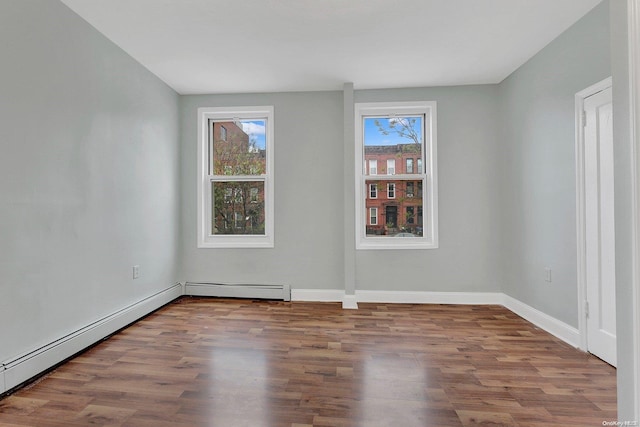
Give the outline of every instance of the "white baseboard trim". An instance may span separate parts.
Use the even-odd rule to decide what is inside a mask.
[[[502,305],[502,298],[503,294],[499,293],[467,292],[423,292],[401,291],[388,291],[356,290],[356,296],[357,302],[364,303],[406,303],[429,304],[497,304]]]
[[[503,294],[503,301],[502,305],[516,314],[574,347],[579,348],[580,344],[580,332],[575,328],[528,305],[518,300],[507,295]]]
[[[1,392],[6,392],[34,377],[135,321],[179,297],[183,294],[181,284],[176,284],[166,289],[121,309],[109,315],[54,341],[44,346],[21,355],[0,364],[0,380]]]
[[[357,295],[347,295],[346,293],[343,297],[342,302],[342,308],[345,309],[358,309]]]
[[[345,294],[344,290],[336,289],[291,289],[291,301],[324,302],[344,302],[349,299],[349,303],[421,303],[444,304],[495,304],[502,305],[503,298],[503,294],[499,293],[495,293],[477,292],[473,293],[465,292],[423,292],[401,291],[390,291],[356,290],[355,297]]]

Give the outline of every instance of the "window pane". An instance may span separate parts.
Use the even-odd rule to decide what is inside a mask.
[[[424,116],[409,116],[405,117],[367,117],[363,118],[364,152],[364,164],[370,164],[367,175],[374,175],[378,174],[391,175],[402,172],[402,165],[405,165],[405,173],[409,174],[420,173],[413,165],[414,159],[418,160],[418,165],[421,166],[423,155],[423,128]],[[386,167],[386,171],[372,168],[372,164],[378,165],[382,168]]]
[[[365,213],[369,219],[366,231],[366,236],[393,237],[408,237],[423,236],[423,222],[422,209],[423,201],[421,192],[414,191],[418,184],[422,187],[422,181],[415,181],[399,180],[392,183],[382,181],[366,180],[367,188],[375,187],[383,191],[378,193],[378,198],[374,199],[365,197]],[[374,211],[376,216],[375,223],[373,219]]]
[[[369,223],[374,226],[378,224],[377,217],[377,212],[378,212],[377,208],[370,208],[369,211],[370,218],[370,222]]]
[[[414,173],[413,162],[413,158],[407,158],[406,161],[406,168],[405,173],[410,174]]]
[[[414,186],[414,182],[407,182],[406,185],[406,197],[409,198],[413,198],[415,194]]]
[[[388,183],[387,186],[387,198],[389,199],[393,199],[395,198],[396,188],[395,183]]]
[[[377,175],[377,160],[375,159],[371,159],[373,160],[369,160],[369,175]]]
[[[395,159],[387,159],[387,175],[394,175],[395,173]]]
[[[211,235],[218,235],[241,234],[248,235],[265,235],[265,224],[264,181],[229,181],[227,182],[212,182],[212,214]]]
[[[211,158],[213,175],[258,175],[266,173],[266,138],[265,134],[266,120],[241,120],[237,121],[211,122],[212,139]]]
[[[369,189],[369,197],[376,200],[378,192],[378,188],[377,184],[370,184],[368,185]]]

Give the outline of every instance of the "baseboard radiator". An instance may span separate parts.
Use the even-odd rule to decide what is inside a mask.
[[[79,329],[57,339],[39,348],[35,349],[6,361],[0,362],[0,394],[11,390],[57,365],[79,352],[87,348],[166,304],[182,296],[182,285],[178,283],[166,289],[132,304]]]
[[[269,299],[291,301],[291,290],[290,285],[273,285],[241,284],[203,283],[186,282],[185,289],[185,295],[198,296],[205,296],[235,298],[262,299]]]

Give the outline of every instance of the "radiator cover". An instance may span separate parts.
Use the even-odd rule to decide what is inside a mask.
[[[232,284],[214,283],[192,282],[186,282],[184,295],[199,296],[227,297],[230,298],[246,298],[269,299],[291,301],[291,290],[290,285],[245,284]]]

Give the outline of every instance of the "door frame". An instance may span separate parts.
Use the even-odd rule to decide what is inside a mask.
[[[640,84],[637,83],[640,78],[640,13],[640,0],[627,0],[628,25],[629,87],[629,116],[631,152],[631,183],[632,193],[631,197],[632,239],[632,317],[633,321],[631,326],[632,334],[633,362],[632,369],[633,387],[631,400],[634,404],[633,410],[636,420],[640,419],[640,279],[640,152]]]
[[[577,248],[577,274],[579,348],[587,352],[587,325],[586,312],[587,290],[586,259],[586,217],[585,196],[586,192],[585,179],[585,161],[584,144],[585,140],[583,111],[585,99],[612,86],[612,78],[609,77],[575,94],[575,140],[576,162],[576,226]]]

